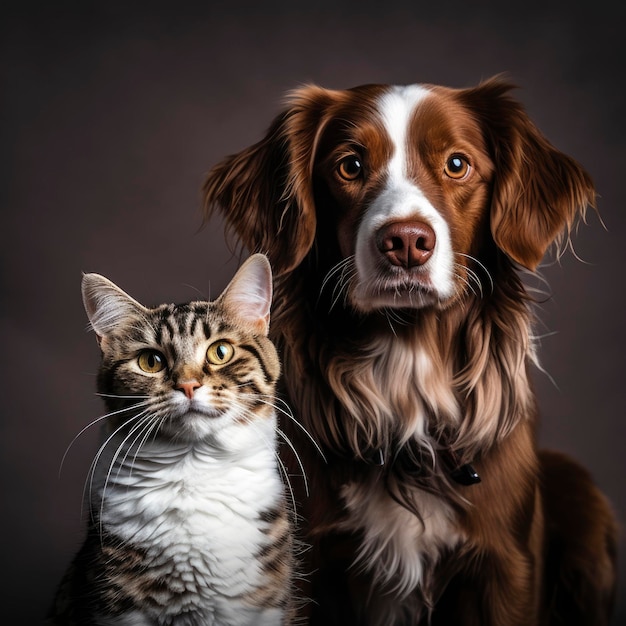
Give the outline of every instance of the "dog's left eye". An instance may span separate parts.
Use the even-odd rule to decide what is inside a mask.
[[[355,156],[348,156],[340,161],[337,167],[337,171],[340,177],[348,181],[352,181],[358,178],[362,172],[362,164],[359,158]]]
[[[448,177],[459,180],[465,178],[469,173],[470,169],[470,165],[466,158],[460,155],[452,155],[447,161],[444,168],[444,172]]]

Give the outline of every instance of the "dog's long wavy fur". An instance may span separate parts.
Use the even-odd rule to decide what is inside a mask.
[[[617,529],[610,506],[585,469],[561,453],[536,450],[537,413],[530,369],[536,362],[531,298],[520,276],[520,267],[534,271],[551,243],[565,245],[576,222],[595,201],[593,182],[579,164],[553,147],[528,118],[505,79],[495,77],[474,88],[454,90],[435,87],[444,99],[470,112],[479,125],[494,169],[467,247],[467,260],[457,256],[465,287],[442,305],[362,313],[351,306],[349,294],[355,274],[354,259],[342,254],[337,235],[337,203],[321,175],[321,163],[340,114],[350,111],[355,121],[371,115],[371,104],[385,86],[369,86],[337,92],[307,85],[291,93],[263,140],[214,166],[204,185],[206,218],[219,211],[230,234],[249,251],[267,253],[277,276],[272,327],[283,361],[283,391],[298,420],[323,449],[325,460],[298,431],[285,424],[304,461],[312,495],[300,498],[304,540],[310,543],[310,619],[312,624],[452,624],[484,626],[608,624],[615,593]],[[454,469],[469,462],[483,480],[465,488],[450,478]],[[296,474],[299,466],[284,451]],[[406,536],[421,538],[407,546]]]

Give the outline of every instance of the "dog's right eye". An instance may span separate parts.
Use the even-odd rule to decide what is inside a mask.
[[[452,179],[459,180],[466,178],[471,170],[470,165],[467,159],[460,155],[455,154],[450,157],[446,163],[444,169],[445,174]]]
[[[337,171],[340,177],[348,181],[352,181],[358,178],[362,173],[362,165],[360,159],[355,156],[348,156],[340,161],[337,167]]]

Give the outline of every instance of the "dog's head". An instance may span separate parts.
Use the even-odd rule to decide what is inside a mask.
[[[510,96],[512,86],[497,77],[467,90],[428,85],[395,86],[369,85],[338,91],[308,85],[289,94],[287,105],[260,142],[224,160],[209,173],[204,190],[208,216],[216,207],[223,212],[228,227],[249,250],[267,253],[278,275],[295,270],[315,246],[315,258],[327,258],[326,272],[334,265],[344,284],[348,303],[361,312],[384,308],[444,307],[478,286],[479,275],[488,255],[501,255],[530,270],[535,270],[550,245],[567,237],[575,221],[595,199],[593,185],[587,173],[576,162],[553,147],[529,119],[522,106]]]

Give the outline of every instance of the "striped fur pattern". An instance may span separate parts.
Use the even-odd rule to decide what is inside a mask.
[[[278,464],[276,415],[274,391],[280,368],[276,350],[267,336],[272,287],[270,266],[264,255],[254,255],[242,267],[217,301],[145,308],[101,275],[88,274],[82,279],[85,306],[103,352],[97,387],[107,406],[104,441],[93,462],[87,487],[89,513],[87,537],[59,587],[51,623],[77,626],[114,624],[190,626],[281,625],[291,623],[292,583],[294,572],[291,521]]]

